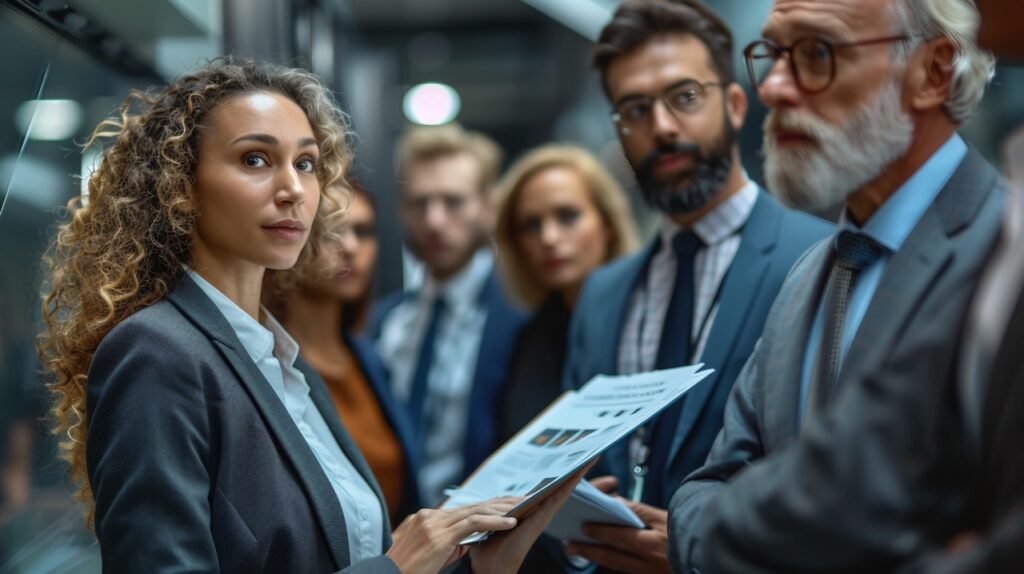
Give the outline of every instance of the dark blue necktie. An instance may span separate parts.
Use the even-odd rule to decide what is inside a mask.
[[[431,308],[431,313],[420,346],[417,360],[412,378],[410,394],[406,405],[415,439],[422,449],[426,434],[424,426],[424,416],[428,390],[428,380],[434,355],[434,348],[445,306],[444,298],[438,294]]]
[[[878,259],[882,252],[881,246],[873,239],[863,234],[845,230],[838,235],[836,243],[836,253],[827,288],[825,304],[825,321],[819,353],[816,364],[814,384],[811,393],[811,404],[814,409],[823,408],[833,394],[841,364],[840,353],[850,299],[855,281],[862,270]]]
[[[692,231],[681,231],[673,238],[672,245],[676,258],[676,273],[672,296],[664,320],[655,368],[664,369],[684,366],[690,362],[692,327],[693,323],[695,282],[694,277],[694,260],[696,253],[703,245],[701,239]],[[649,470],[643,500],[660,508],[666,508],[664,480],[665,469],[685,398],[675,402],[658,416],[650,432],[648,463]]]

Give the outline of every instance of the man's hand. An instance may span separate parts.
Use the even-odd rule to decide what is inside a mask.
[[[567,545],[566,552],[571,555],[577,555],[606,568],[631,574],[670,573],[667,557],[667,511],[648,505],[621,499],[631,509],[647,524],[648,528],[643,530],[626,527],[595,525],[586,525],[583,530],[585,535],[597,541],[599,544],[573,543]],[[615,483],[610,483],[603,477],[595,480],[591,483],[603,490],[610,484],[613,489]]]

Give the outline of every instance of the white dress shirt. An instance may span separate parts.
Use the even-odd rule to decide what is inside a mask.
[[[724,278],[740,246],[742,229],[750,215],[758,196],[758,186],[749,181],[742,189],[693,224],[692,230],[705,244],[694,256],[694,319],[691,329],[691,339],[696,341],[688,362],[695,362],[703,353],[711,327],[718,310],[717,296]],[[646,278],[638,284],[631,297],[618,352],[619,374],[633,374],[654,370],[664,322],[673,291],[677,265],[674,251],[670,247],[675,234],[683,229],[665,216],[659,233],[661,245],[647,266]]]
[[[427,389],[424,416],[426,431],[423,459],[419,473],[421,497],[425,505],[432,506],[442,499],[444,490],[458,481],[464,469],[463,453],[470,397],[472,390],[478,354],[487,317],[487,309],[481,300],[481,292],[493,269],[493,256],[489,250],[480,249],[460,273],[442,284],[427,275],[416,297],[404,300],[389,313],[381,326],[378,351],[391,370],[391,384],[396,397],[404,403],[409,400],[416,363],[435,300],[439,296],[444,298],[445,305],[434,343],[433,357],[427,377]]]
[[[299,354],[298,344],[273,317],[266,308],[261,308],[262,324],[249,315],[225,295],[194,271],[190,271],[189,276],[213,302],[235,332],[240,342],[281,401],[311,450],[335,492],[344,514],[351,563],[379,556],[383,553],[383,513],[380,501],[370,486],[343,452],[309,394],[310,390],[304,374],[293,366]]]

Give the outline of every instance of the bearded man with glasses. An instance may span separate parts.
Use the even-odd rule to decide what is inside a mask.
[[[775,0],[763,35],[744,51],[749,77],[770,112],[764,124],[765,174],[772,191],[789,206],[817,210],[840,204],[843,208],[837,236],[814,246],[796,263],[772,308],[760,342],[737,381],[726,408],[724,426],[703,467],[688,477],[671,501],[669,553],[676,572],[883,572],[904,567],[957,532],[973,470],[957,406],[957,361],[961,329],[980,273],[996,241],[1006,191],[997,173],[955,133],[981,100],[994,68],[993,58],[975,45],[979,17],[972,0]]]
[[[669,571],[665,553],[667,502],[684,477],[703,462],[721,426],[723,408],[734,381],[761,332],[764,319],[790,266],[808,246],[831,233],[830,224],[782,206],[748,178],[741,164],[736,137],[743,124],[747,108],[746,94],[734,79],[731,32],[721,19],[698,0],[625,0],[617,10],[594,48],[594,61],[611,104],[611,116],[646,203],[663,215],[656,236],[638,253],[608,265],[590,276],[578,299],[569,333],[566,385],[575,389],[597,374],[630,374],[703,362],[716,372],[631,438],[613,447],[604,455],[597,471],[608,476],[594,480],[599,487],[624,495],[649,528],[642,530],[594,525],[587,533],[594,543],[570,545],[568,551],[614,571],[650,573]]]

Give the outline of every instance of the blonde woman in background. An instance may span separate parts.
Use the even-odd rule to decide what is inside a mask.
[[[507,286],[534,314],[520,335],[511,363],[509,377],[502,396],[499,435],[505,441],[560,394],[570,314],[584,281],[599,266],[633,250],[638,243],[631,210],[621,187],[587,150],[567,145],[546,145],[527,153],[512,166],[500,184],[496,234],[499,251],[498,258]]]

